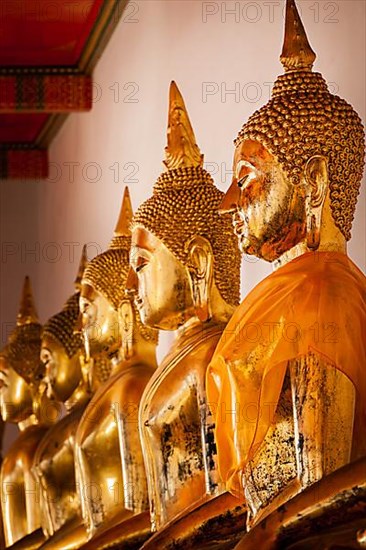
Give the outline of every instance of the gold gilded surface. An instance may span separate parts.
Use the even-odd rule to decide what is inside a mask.
[[[252,529],[240,542],[235,548],[241,550],[307,550],[312,547],[320,550],[333,549],[359,549],[364,547],[363,539],[366,528],[366,491],[365,476],[366,460],[363,458],[351,464],[346,465],[312,485],[280,507],[274,510],[267,518]]]
[[[366,359],[362,335],[364,323],[365,277],[346,256],[346,242],[349,238],[364,165],[364,130],[359,116],[346,101],[330,93],[323,77],[311,70],[315,56],[310,47],[294,1],[287,0],[284,48],[281,57],[286,72],[276,80],[270,101],[250,117],[235,142],[233,181],[221,204],[221,212],[232,214],[234,230],[242,251],[272,262],[277,271],[259,284],[240,305],[228,327],[236,335],[220,341],[207,375],[209,398],[219,406],[238,411],[233,422],[216,415],[216,434],[221,475],[233,492],[244,493],[250,510],[248,526],[252,526],[300,491],[366,452],[365,446],[358,434],[365,421],[366,389],[361,366]],[[251,341],[246,329],[253,326],[262,336]],[[245,408],[250,400],[255,412],[249,419]],[[286,370],[290,381],[291,395],[284,384]],[[287,410],[285,431],[281,411],[283,404]]]
[[[33,456],[38,444],[57,414],[55,410],[48,407],[47,398],[42,398],[42,409],[33,406],[40,401],[40,377],[44,374],[39,362],[41,325],[38,320],[31,289],[30,280],[26,277],[23,288],[17,324],[0,356],[0,402],[1,416],[4,421],[17,424],[21,433],[5,455],[1,468],[1,506],[6,546],[10,546],[40,528],[41,520],[39,508],[36,504],[39,499],[39,488],[31,472]]]
[[[48,432],[37,447],[33,463],[33,471],[41,489],[41,497],[42,529],[47,539],[40,548],[56,548],[58,534],[65,526],[79,519],[80,504],[76,487],[74,459],[75,432],[86,405],[90,399],[91,393],[88,381],[83,375],[82,364],[83,349],[81,336],[74,330],[79,314],[79,293],[75,292],[67,301],[61,311],[50,318],[43,327],[40,358],[47,372],[43,381],[48,397],[65,404],[66,413]],[[82,254],[79,270],[86,266],[85,248]],[[77,277],[75,284],[75,290],[80,284]],[[65,549],[77,546],[68,546],[65,540]]]
[[[203,157],[196,142],[194,132],[187,113],[183,98],[175,82],[173,80],[170,87],[169,107],[167,137],[168,144],[165,149],[166,159],[164,163],[168,170],[172,170],[182,167],[203,167]]]
[[[295,0],[291,0],[286,3],[286,29],[283,47],[280,59],[285,71],[300,70],[311,70],[313,66],[316,56],[310,45],[296,7]]]
[[[179,135],[190,135],[184,140],[174,139],[174,150],[168,145],[165,165],[168,160],[168,153],[181,160],[174,164],[174,168],[165,170],[159,177],[154,186],[153,195],[140,206],[134,216],[132,227],[136,229],[140,226],[159,239],[184,266],[188,266],[195,247],[194,238],[205,238],[212,249],[214,258],[212,274],[217,290],[225,301],[232,306],[237,306],[239,299],[240,281],[236,274],[240,259],[228,220],[229,216],[219,216],[218,207],[223,196],[222,192],[215,187],[212,177],[202,166],[184,154],[186,150],[186,140],[196,145],[196,140],[186,112],[184,116],[180,113],[185,109],[183,99],[177,99],[178,91],[175,82],[170,85],[174,92],[170,96],[172,103],[169,108],[169,123],[173,116],[172,110],[176,109],[179,113],[180,124],[168,126],[168,137],[172,140],[172,132],[176,131]],[[235,275],[231,278],[227,275],[234,270]],[[185,129],[180,128],[185,123]],[[181,155],[177,148],[181,148]],[[157,292],[161,289],[157,285]]]
[[[117,225],[109,248],[89,263],[82,280],[80,301],[81,321],[86,345],[92,360],[102,352],[111,364],[111,376],[99,388],[84,413],[76,433],[76,473],[79,483],[79,491],[82,515],[90,541],[82,548],[101,548],[114,543],[116,539],[141,542],[150,532],[149,518],[145,513],[136,530],[134,517],[142,514],[148,507],[146,476],[139,437],[137,412],[142,393],[156,366],[155,350],[157,341],[157,332],[142,325],[138,312],[129,298],[124,297],[129,264],[131,237],[129,226],[132,218],[132,209],[128,189],[126,188]],[[70,531],[65,535],[72,538],[74,532]]]
[[[40,528],[30,534],[24,537],[13,545],[7,548],[7,550],[37,550],[41,546],[45,539],[44,533],[41,528]]]
[[[187,548],[196,548],[200,550],[231,550],[242,537],[246,516],[246,506],[228,492],[225,492],[213,498],[204,501],[181,514],[169,524],[169,528],[163,529],[154,534],[148,542],[148,548],[164,548],[164,550],[183,550]]]
[[[206,369],[218,341],[239,299],[239,278],[240,256],[228,217],[220,217],[217,211],[223,195],[214,185],[213,180],[202,167],[202,161],[184,103],[174,81],[170,90],[167,159],[165,164],[168,169],[158,179],[151,197],[140,206],[134,216],[130,259],[132,268],[127,285],[130,293],[135,295],[135,301],[143,322],[149,326],[166,330],[177,330],[176,340],[147,386],[141,401],[139,416],[139,423],[148,482],[152,529],[159,532],[144,544],[143,548],[167,547],[176,541],[177,536],[189,546],[202,518],[202,506],[222,493],[217,470],[213,420],[208,406],[204,380]],[[238,506],[238,499],[228,501],[222,499],[206,515],[217,520],[231,508]],[[189,519],[180,523],[177,531],[173,526],[173,521],[189,512]],[[216,522],[217,535],[220,539],[220,521]]]

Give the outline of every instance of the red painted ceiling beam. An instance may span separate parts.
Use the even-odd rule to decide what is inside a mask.
[[[44,68],[33,69],[30,74],[26,68],[22,71],[17,68],[12,75],[10,69],[0,75],[0,113],[28,112],[61,113],[88,111],[92,108],[92,80],[90,76],[79,74],[62,74],[59,69],[45,73]]]
[[[0,179],[44,179],[48,177],[48,154],[46,149],[0,149]]]

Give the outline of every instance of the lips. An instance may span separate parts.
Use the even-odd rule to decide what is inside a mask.
[[[245,222],[243,218],[240,214],[239,212],[235,212],[233,216],[232,223],[235,235],[239,238],[243,235],[245,227]]]
[[[234,229],[234,233],[235,233],[237,237],[240,237],[242,234],[244,230],[244,226],[245,226],[244,222],[240,221],[241,222],[235,222],[234,220],[233,225]]]

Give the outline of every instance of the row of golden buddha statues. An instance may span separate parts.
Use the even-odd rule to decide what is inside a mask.
[[[233,183],[224,195],[206,171],[180,91],[172,81],[170,92],[165,170],[154,185],[153,194],[133,213],[127,188],[113,238],[106,251],[88,261],[84,248],[74,292],[61,311],[40,326],[28,277],[25,281],[17,323],[0,357],[0,400],[2,421],[18,424],[20,435],[6,454],[1,469],[1,502],[5,547],[13,550],[134,549],[226,548],[251,549],[361,548],[366,545],[366,474],[365,277],[345,254],[364,166],[364,130],[359,117],[347,102],[330,93],[321,74],[311,71],[315,58],[293,0],[287,0],[285,38],[281,61],[286,71],[276,81],[270,101],[246,121],[235,142]],[[273,263],[274,272],[259,283],[239,305],[241,251]],[[160,366],[155,358],[159,330],[176,331],[176,337]]]

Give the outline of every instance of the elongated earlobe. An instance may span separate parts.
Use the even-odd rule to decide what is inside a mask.
[[[212,315],[210,300],[213,272],[213,256],[211,244],[204,237],[196,236],[185,245],[188,252],[188,267],[190,278],[192,297],[196,315],[202,323],[211,319]]]
[[[313,251],[317,250],[320,244],[320,231],[324,204],[328,188],[328,177],[327,162],[324,156],[319,155],[315,155],[308,160],[305,167],[305,178],[307,186],[306,206],[307,228],[307,247]]]
[[[133,342],[134,315],[131,302],[128,298],[122,301],[122,302],[119,308],[119,316],[121,328],[122,347],[121,349],[122,357],[125,361],[129,359],[134,355]]]

